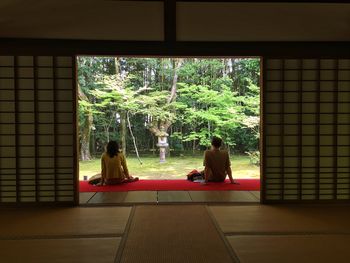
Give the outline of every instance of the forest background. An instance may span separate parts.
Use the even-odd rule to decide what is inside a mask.
[[[260,60],[256,58],[144,58],[122,57],[78,57],[79,119],[79,136],[80,160],[85,161],[99,158],[109,140],[115,140],[119,142],[123,151],[127,156],[131,157],[138,153],[143,157],[157,156],[159,152],[157,145],[158,137],[168,135],[167,157],[202,156],[204,150],[209,147],[212,136],[220,136],[225,142],[224,147],[233,155],[247,156],[253,165],[259,165],[260,86]]]

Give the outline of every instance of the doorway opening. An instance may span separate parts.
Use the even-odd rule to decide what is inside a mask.
[[[203,152],[210,147],[211,137],[216,136],[222,138],[224,147],[230,154],[233,179],[260,181],[260,153],[259,149],[260,127],[260,58],[225,58],[113,57],[104,57],[78,56],[77,61],[78,72],[79,148],[80,157],[79,170],[79,179],[82,183],[101,171],[101,157],[109,140],[117,141],[126,158],[129,171],[132,176],[139,177],[140,181],[153,180],[186,180],[186,175],[193,170],[203,171]]]

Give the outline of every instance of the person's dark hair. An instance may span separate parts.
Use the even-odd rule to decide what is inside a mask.
[[[109,141],[109,143],[107,145],[107,151],[108,155],[112,158],[116,155],[118,155],[119,151],[119,146],[117,142],[115,141]]]
[[[215,135],[212,139],[211,143],[214,147],[218,148],[221,147],[222,141],[222,139],[218,137],[215,137]]]

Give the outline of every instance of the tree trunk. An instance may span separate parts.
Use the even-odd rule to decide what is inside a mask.
[[[136,143],[136,141],[134,135],[132,131],[130,120],[128,112],[126,114],[129,130],[130,132],[130,134],[132,137],[133,142],[135,151],[138,159],[141,165],[142,165],[142,162],[139,155],[138,149]]]
[[[167,103],[169,104],[173,103],[176,99],[177,93],[177,89],[178,71],[181,66],[183,62],[183,59],[174,59],[174,72],[172,84],[170,91],[169,98],[168,96]],[[172,123],[168,120],[163,120],[161,121],[153,121],[150,126],[149,129],[157,138],[158,139],[160,134],[167,133],[168,130]],[[165,161],[165,149],[160,147],[160,161],[163,162]]]
[[[109,126],[105,127],[105,133],[107,144],[109,141]]]
[[[193,140],[192,150],[192,154],[195,155],[196,144],[196,140]]]
[[[92,122],[92,115],[88,115],[86,118],[86,122],[84,123],[89,123],[83,127],[81,137],[81,160],[85,161],[87,160],[91,160],[90,147],[90,138]]]
[[[122,111],[120,115],[121,125],[120,129],[121,139],[121,144],[123,153],[126,155],[126,139],[127,133],[126,116],[126,112],[124,111]]]
[[[120,67],[119,58],[117,57],[116,56],[114,60],[115,62],[115,69],[116,75],[119,75],[120,73]]]
[[[168,98],[168,104],[169,104],[174,101],[175,101],[177,94],[177,85],[178,75],[178,71],[181,66],[183,62],[183,60],[182,59],[178,59],[174,61],[174,72],[173,81],[170,93],[170,96]]]
[[[89,109],[84,116],[85,118],[84,125],[81,130],[80,143],[80,156],[81,160],[86,161],[84,160],[89,160],[91,159],[90,148],[90,140],[91,130],[93,123],[93,117],[92,113]],[[78,96],[80,100],[84,100],[89,102],[88,98],[83,92],[80,87],[80,85],[78,85]]]
[[[90,137],[90,145],[91,151],[90,151],[92,155],[92,156],[96,156],[96,146],[95,142],[96,138],[95,137],[95,133],[93,132]]]
[[[211,125],[209,119],[207,123],[208,131],[209,139],[211,136]],[[208,106],[206,106],[206,110],[208,111],[209,110]]]
[[[185,146],[182,138],[182,136],[181,138],[181,147],[182,151],[186,151],[186,143]],[[183,131],[183,123],[181,123],[180,128],[180,132],[181,136],[184,134]]]
[[[127,132],[126,117],[127,119],[126,113],[123,109],[120,114],[120,125],[121,123],[120,130],[120,134],[121,140],[120,138],[122,151],[126,156],[126,140]],[[119,59],[118,57],[115,57],[115,72],[118,77],[121,73]]]

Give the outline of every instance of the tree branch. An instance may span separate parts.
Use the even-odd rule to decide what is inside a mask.
[[[175,62],[174,74],[173,81],[171,89],[171,92],[169,97],[167,101],[168,105],[169,104],[172,102],[176,99],[177,86],[178,74],[178,70],[181,66],[183,62],[183,59],[176,59]]]
[[[89,100],[85,93],[83,92],[79,84],[78,85],[78,96],[80,100],[84,100],[89,102]]]
[[[152,90],[152,88],[149,88],[147,84],[145,86],[138,89],[138,90],[134,93],[139,94],[143,92],[148,90]]]
[[[153,122],[149,127],[149,129],[151,132],[152,133],[155,135],[159,134],[160,132],[160,130],[157,126],[156,124],[155,126]]]

